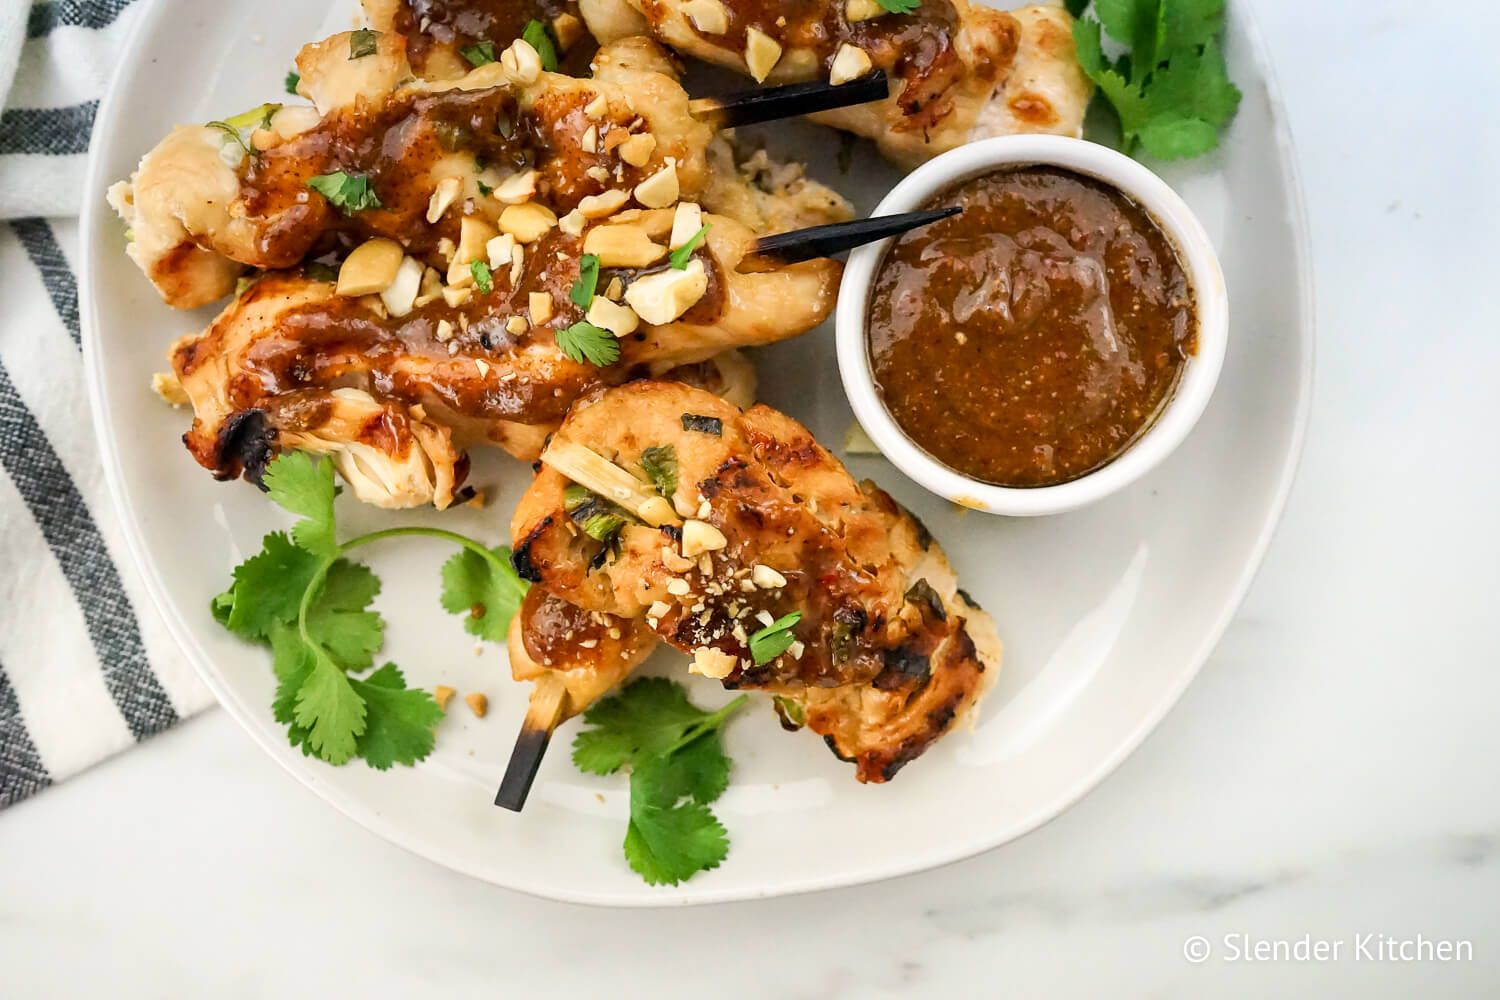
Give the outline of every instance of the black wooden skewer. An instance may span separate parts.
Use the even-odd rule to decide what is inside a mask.
[[[522,810],[550,741],[551,734],[561,720],[567,699],[566,686],[560,678],[547,673],[538,679],[532,693],[525,718],[495,800],[495,805],[517,812]]]
[[[963,208],[953,206],[943,209],[927,210],[875,217],[802,229],[760,238],[753,247],[754,254],[786,265],[829,256],[889,237],[959,214]]]
[[[821,81],[792,84],[744,91],[722,97],[697,99],[690,102],[690,110],[694,117],[711,123],[719,128],[729,128],[788,118],[885,99],[890,94],[885,72],[878,71],[845,84],[834,85]]]

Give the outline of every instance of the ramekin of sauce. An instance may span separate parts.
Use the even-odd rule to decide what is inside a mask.
[[[882,452],[919,484],[966,507],[1003,514],[1035,515],[1068,511],[1113,493],[1152,469],[1186,437],[1211,396],[1225,355],[1228,303],[1222,272],[1207,234],[1182,200],[1156,175],[1123,154],[1087,141],[1049,136],[1009,136],[971,144],[938,156],[908,176],[880,204],[875,215],[959,205],[962,214],[853,253],[845,270],[836,319],[840,369],[856,417]]]

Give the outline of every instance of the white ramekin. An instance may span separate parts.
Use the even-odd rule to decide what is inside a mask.
[[[1120,190],[1151,214],[1178,250],[1191,285],[1197,312],[1197,352],[1187,362],[1177,388],[1153,424],[1134,444],[1109,464],[1065,484],[1032,488],[1009,488],[984,483],[961,474],[934,458],[906,436],[882,402],[876,389],[866,335],[869,300],[877,271],[891,240],[863,246],[852,253],[844,272],[836,315],[836,341],[842,380],[857,419],[885,456],[918,484],[963,506],[996,514],[1032,516],[1064,512],[1092,503],[1132,483],[1162,461],[1188,434],[1204,410],[1219,376],[1227,346],[1228,298],[1221,267],[1204,228],[1181,198],[1159,177],[1134,160],[1107,147],[1082,140],[1054,136],[1020,135],[999,137],[962,146],[934,158],[907,176],[881,202],[873,214],[880,215],[916,210],[936,194],[964,180],[999,169],[1035,165],[1054,166],[1095,178]]]

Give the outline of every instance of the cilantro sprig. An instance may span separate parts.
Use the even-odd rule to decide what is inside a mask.
[[[1083,17],[1075,22],[1073,33],[1080,65],[1118,116],[1127,153],[1142,150],[1154,157],[1166,160],[1194,157],[1215,149],[1220,131],[1234,118],[1242,94],[1230,80],[1221,46],[1224,23],[1224,0],[1098,0],[1092,5],[1096,18]],[[1104,33],[1127,49],[1113,60],[1104,50]],[[1076,15],[1082,14],[1088,3],[1072,0],[1069,5]]]
[[[708,807],[727,787],[731,764],[722,747],[721,729],[747,699],[743,695],[713,713],[696,708],[687,698],[682,687],[661,677],[636,679],[615,696],[596,703],[584,715],[584,722],[593,727],[577,734],[573,749],[574,764],[587,773],[607,775],[626,767],[630,769],[630,818],[623,845],[626,862],[649,884],[676,885],[700,871],[716,868],[728,854],[728,833]]]
[[[370,607],[381,586],[371,569],[346,557],[353,550],[378,541],[405,536],[426,536],[457,544],[461,550],[443,567],[442,607],[465,616],[465,629],[484,639],[501,642],[528,586],[515,575],[505,547],[489,548],[456,532],[424,527],[395,527],[338,542],[334,509],[335,487],[332,462],[296,452],[279,456],[269,464],[264,480],[270,499],[299,518],[289,533],[277,531],[265,536],[261,551],[235,568],[231,587],[213,599],[210,612],[222,626],[245,640],[270,646],[277,686],[272,715],[288,727],[289,742],[309,755],[337,765],[358,757],[376,769],[417,762],[432,752],[435,727],[444,714],[427,691],[409,687],[401,670],[392,662],[370,671],[384,639],[385,620]]]
[[[470,272],[474,283],[480,294],[489,294],[493,288],[493,275],[487,261],[476,259],[470,263]]]
[[[920,0],[876,0],[880,7],[889,13],[904,15],[912,13],[920,7]]]
[[[600,367],[605,367],[617,361],[620,355],[619,343],[612,333],[585,321],[580,321],[555,333],[555,341],[564,354],[577,363],[587,363]]]
[[[307,186],[322,195],[346,216],[351,216],[358,211],[381,208],[382,204],[367,176],[338,171],[327,174],[319,175],[307,179]]]
[[[751,635],[748,644],[752,659],[756,665],[763,665],[775,659],[789,649],[797,639],[792,630],[801,620],[803,616],[802,611],[794,611],[780,618]]]

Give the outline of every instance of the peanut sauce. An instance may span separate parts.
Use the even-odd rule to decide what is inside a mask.
[[[530,166],[539,171],[538,194],[559,216],[574,208],[583,197],[598,194],[613,186],[629,189],[646,175],[643,169],[623,165],[620,178],[604,182],[588,175],[590,167],[611,169],[616,165],[605,153],[583,151],[580,137],[592,126],[602,138],[624,123],[590,120],[583,110],[589,99],[585,93],[545,92],[529,108],[522,109],[508,89],[500,87],[472,91],[450,90],[434,94],[404,94],[377,105],[358,105],[330,115],[314,128],[246,160],[241,190],[248,217],[259,221],[259,266],[288,268],[328,244],[330,238],[341,233],[358,240],[377,235],[398,240],[413,254],[426,257],[441,238],[459,239],[458,213],[448,213],[434,225],[425,220],[436,179],[434,168],[441,161],[459,158],[512,172]],[[306,187],[310,178],[338,171],[367,176],[382,206],[345,215]]]
[[[879,268],[868,316],[869,349],[879,393],[893,417],[909,437],[941,462],[974,479],[1001,486],[1038,487],[1069,482],[1109,463],[1146,432],[1173,392],[1196,345],[1196,319],[1190,286],[1176,250],[1155,222],[1138,206],[1112,187],[1062,169],[1037,167],[996,172],[967,181],[933,198],[926,207],[962,206],[964,214],[906,234],[895,243]]]
[[[278,319],[276,336],[257,341],[246,353],[243,374],[233,382],[231,403],[242,409],[257,406],[264,397],[306,389],[345,386],[358,374],[362,385],[377,396],[440,405],[460,417],[538,424],[559,421],[577,397],[595,385],[639,375],[631,363],[631,347],[644,339],[644,333],[631,334],[621,342],[622,362],[606,370],[568,360],[555,343],[556,332],[584,319],[584,312],[568,296],[579,275],[581,241],[555,228],[526,248],[520,281],[512,287],[508,269],[494,271],[489,294],[474,288],[466,301],[453,308],[440,297],[400,317],[378,314],[359,299],[333,296],[289,310]],[[701,249],[695,257],[705,264],[709,289],[678,321],[708,325],[717,320],[725,304],[725,284],[715,257]],[[553,317],[540,327],[527,322],[521,333],[510,333],[507,320],[515,316],[528,317],[530,292],[546,292],[553,304]],[[649,271],[602,269],[598,295],[616,275],[626,282]],[[440,342],[436,335],[439,321],[447,321],[452,335]],[[259,286],[251,286],[245,296],[257,296]],[[482,374],[475,359],[490,366]]]
[[[745,51],[746,31],[754,26],[786,48],[813,51],[826,74],[840,45],[847,42],[864,50],[875,68],[884,69],[904,85],[897,101],[905,117],[894,125],[899,130],[930,128],[952,109],[947,92],[965,72],[953,45],[960,26],[958,12],[949,0],[926,0],[908,15],[887,14],[862,21],[847,20],[844,3],[824,0],[725,0],[729,28],[723,35],[695,31],[705,42],[740,54]],[[1002,65],[1009,65],[1019,35],[1012,33],[1010,53],[1003,53]],[[993,72],[995,67],[986,63],[979,72]]]

